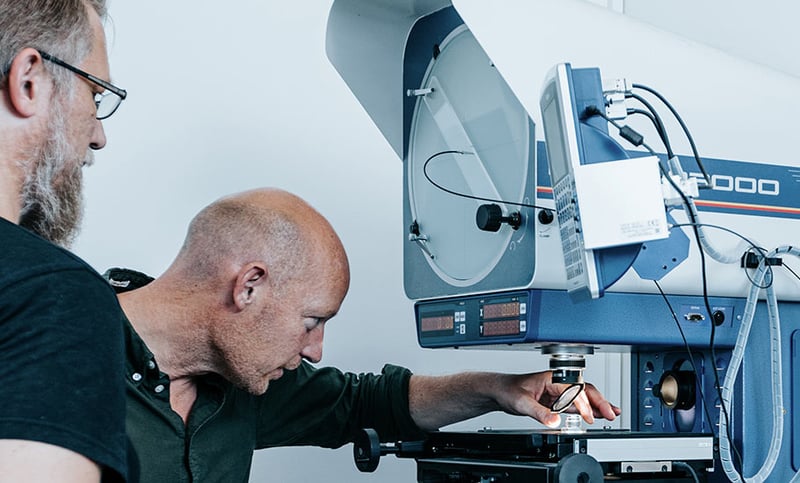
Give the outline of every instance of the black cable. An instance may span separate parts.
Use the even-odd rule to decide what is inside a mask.
[[[630,108],[626,111],[628,115],[643,115],[649,118],[649,119],[656,129],[657,132],[660,138],[661,134],[660,130],[662,126],[659,125],[655,118],[649,111],[641,109],[635,108]]]
[[[682,224],[674,224],[670,227],[680,227],[694,225],[701,227],[705,227],[712,228],[727,232],[745,241],[751,247],[742,255],[745,255],[752,251],[756,251],[763,259],[767,259],[767,253],[765,249],[756,245],[756,244],[746,237],[735,231],[725,227],[718,225],[703,223],[696,223],[694,224],[688,223]],[[767,270],[770,281],[765,285],[757,285],[751,276],[746,272],[745,272],[751,284],[761,289],[765,289],[770,287],[772,283],[772,266],[767,265]]]
[[[717,361],[716,350],[714,344],[716,329],[716,325],[713,320],[708,293],[707,266],[704,252],[700,238],[698,223],[693,212],[690,208],[690,202],[685,193],[681,190],[670,176],[664,176],[667,180],[678,193],[687,209],[687,214],[689,218],[698,248],[701,266],[702,294],[704,305],[711,320],[710,326],[709,349],[713,361]],[[726,430],[729,441],[733,441],[730,430],[730,417],[723,399],[721,385],[718,372],[714,370],[715,387],[720,401],[720,406],[726,422]],[[658,115],[648,102],[636,94],[630,94],[630,96],[642,102],[651,112],[663,130],[663,124]],[[595,114],[608,119],[597,107],[586,109],[591,115]],[[665,131],[663,140],[668,150],[668,157],[674,157]],[[733,446],[736,454],[741,464],[742,459],[734,444]],[[618,124],[609,120],[616,127]],[[662,166],[662,173],[665,171]]]
[[[685,334],[676,313],[663,290],[658,281],[654,280],[656,286],[671,313],[674,320],[679,331],[689,358],[693,370],[696,376],[700,379],[702,379],[701,375],[697,368],[694,360],[694,356],[686,338]],[[699,386],[700,394],[703,404],[703,408],[712,434],[717,438],[717,434],[714,431],[714,421],[709,411],[708,406],[702,386]],[[713,360],[711,364],[715,364]]]
[[[601,117],[611,124],[620,131],[621,135],[627,126],[621,126],[614,120],[610,118],[603,112],[595,106],[589,106],[584,112],[584,118],[595,116],[595,115]],[[652,155],[660,158],[656,152],[646,143],[643,141],[643,137],[636,142],[626,136],[622,137],[636,146],[642,146]],[[666,176],[666,172],[659,162],[659,166],[662,173]],[[638,135],[639,134],[628,127],[628,129]]]
[[[650,112],[643,109],[639,109],[631,107],[626,110],[627,114],[631,116],[635,114],[638,114],[642,116],[646,116],[657,130],[661,128],[658,124],[655,117]],[[661,136],[661,132],[657,135]]]
[[[697,164],[709,187],[711,186],[711,179],[705,169],[696,147],[695,143],[684,121],[671,104],[667,101],[665,97],[652,88],[645,85],[633,83],[632,88],[645,90],[655,96],[669,109],[680,125],[685,134],[690,146]]]
[[[765,261],[765,265],[767,268],[767,273],[765,276],[766,281],[765,285],[758,285],[748,272],[744,271],[750,283],[760,289],[766,289],[772,286],[773,280],[772,266]],[[756,249],[764,260],[767,258],[764,249],[760,247],[752,247],[745,252],[745,257],[748,253],[752,253],[752,249]],[[758,267],[753,268],[757,269]]]
[[[800,280],[800,276],[785,263],[783,263],[783,267],[787,269],[793,276],[799,280]]]
[[[693,229],[699,248],[701,260],[701,268],[703,284],[703,297],[707,312],[712,319],[710,324],[711,330],[709,345],[713,363],[716,364],[717,357],[714,345],[715,331],[716,325],[713,319],[707,292],[707,286],[705,258],[703,249],[699,241],[699,237],[698,226],[704,226],[717,228],[731,233],[738,236],[743,239],[753,247],[760,250],[756,245],[746,238],[730,229],[715,225],[698,223],[694,220],[691,224],[672,224],[671,228],[691,225]],[[743,459],[738,449],[734,443],[731,431],[730,418],[727,408],[723,400],[721,386],[718,372],[714,366],[714,371],[715,385],[720,402],[720,407],[726,422],[726,432],[736,457],[739,463],[739,467],[743,468]],[[693,221],[694,217],[690,212],[690,217]]]
[[[695,470],[692,466],[685,462],[679,461],[674,461],[672,464],[677,467],[682,468],[688,472],[693,478],[696,483],[700,483],[699,477]]]
[[[674,156],[674,155],[664,124],[654,107],[645,99],[637,94],[633,93],[626,93],[626,97],[629,97],[635,99],[644,105],[653,116],[657,123],[657,130],[665,146],[669,160]]]
[[[427,159],[423,165],[423,173],[425,177],[432,185],[441,190],[450,194],[464,198],[482,201],[507,204],[516,206],[540,209],[550,211],[554,211],[554,208],[548,208],[535,205],[482,197],[470,195],[451,190],[440,185],[431,179],[427,171],[428,164],[436,157],[446,154],[473,155],[474,153],[457,150],[444,150],[436,153],[427,158]]]

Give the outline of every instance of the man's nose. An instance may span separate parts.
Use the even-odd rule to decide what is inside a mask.
[[[93,150],[98,150],[103,148],[106,144],[107,140],[104,131],[103,125],[100,120],[96,120],[90,141],[90,148]]]
[[[309,337],[307,345],[301,350],[301,356],[313,363],[317,363],[321,360],[323,351],[324,324],[320,324],[309,333]]]

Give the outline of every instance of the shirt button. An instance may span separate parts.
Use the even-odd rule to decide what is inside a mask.
[[[153,360],[149,360],[151,361],[148,361],[147,365],[149,369],[155,369],[156,366],[154,361]]]
[[[164,385],[158,384],[154,389],[155,392],[157,393],[161,393],[165,389]]]
[[[132,377],[133,380],[137,382],[141,380],[142,379],[142,375],[141,374],[137,372],[138,373],[133,373],[131,377]]]

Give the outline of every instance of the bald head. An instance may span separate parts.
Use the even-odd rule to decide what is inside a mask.
[[[229,271],[254,261],[264,261],[270,269],[270,276],[274,284],[282,284],[292,277],[313,270],[332,271],[349,280],[349,270],[346,255],[340,240],[327,220],[306,202],[293,194],[278,189],[264,188],[240,193],[222,198],[203,209],[191,222],[184,245],[170,271],[177,270],[183,272],[181,276],[197,281],[204,280],[212,282]]]

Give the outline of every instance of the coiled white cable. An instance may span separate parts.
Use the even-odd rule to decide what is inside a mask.
[[[699,216],[693,199],[687,197],[688,203],[684,205],[684,209],[691,220],[695,220],[697,229],[697,233],[698,239],[705,253],[709,255],[711,258],[720,263],[727,264],[738,263],[741,259],[742,254],[752,247],[748,242],[744,240],[740,241],[739,245],[725,254],[715,248],[708,239],[705,234],[704,226],[698,222]]]
[[[761,286],[771,271],[765,260],[780,254],[787,254],[800,257],[800,249],[788,246],[776,248],[763,258],[753,279],[753,284],[747,299],[743,318],[733,353],[722,388],[722,404],[731,407],[733,388],[743,357],[761,290],[765,289],[770,331],[771,377],[773,386],[772,403],[772,435],[770,447],[767,456],[758,472],[751,477],[743,477],[746,482],[759,483],[764,482],[774,469],[781,449],[783,434],[783,396],[780,321],[776,295],[770,279],[765,287]],[[731,458],[731,443],[728,438],[727,420],[720,414],[720,459],[726,475],[733,483],[742,482],[741,476],[736,471]],[[791,482],[800,481],[800,477],[796,473]]]

